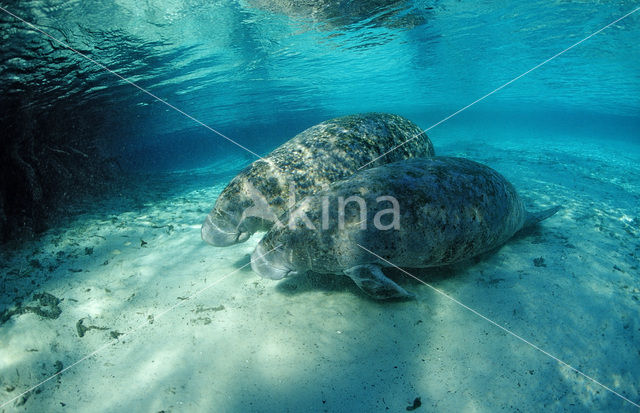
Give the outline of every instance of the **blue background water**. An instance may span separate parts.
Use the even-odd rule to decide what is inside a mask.
[[[300,2],[297,7],[283,6],[286,2],[257,0],[249,1],[152,1],[141,4],[135,1],[89,3],[77,2],[2,2],[3,6],[238,142],[263,154],[303,129],[328,118],[354,112],[381,111],[403,114],[426,128],[637,7],[634,1],[598,2],[547,2],[371,1],[358,8],[345,1]],[[521,127],[543,135],[556,128],[585,132],[604,139],[637,139],[640,122],[640,13],[636,13],[517,81],[430,132],[431,137],[448,137],[451,127],[512,129],[515,139]],[[38,87],[33,100],[42,105],[62,100],[75,111],[97,112],[96,133],[104,137],[112,151],[132,169],[168,169],[202,165],[225,156],[245,156],[241,150],[79,56],[46,39],[3,13],[2,20],[16,29],[3,33],[16,58],[8,60],[2,75],[6,78],[29,75]]]

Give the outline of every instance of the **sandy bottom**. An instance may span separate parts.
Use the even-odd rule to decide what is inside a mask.
[[[0,264],[0,377],[0,411],[94,411],[199,412],[404,411],[420,396],[420,411],[637,411],[633,405],[422,284],[396,274],[400,283],[419,297],[414,301],[382,303],[369,300],[346,277],[302,277],[281,282],[261,279],[249,270],[249,255],[260,237],[231,248],[214,248],[200,241],[199,226],[220,191],[242,165],[237,161],[201,170],[172,173],[123,200],[105,201],[100,213],[83,214],[67,227],[51,230],[39,241],[5,254]],[[633,401],[640,404],[640,147],[629,144],[578,140],[570,136],[516,142],[469,135],[444,141],[432,136],[439,154],[464,156],[488,164],[510,178],[532,210],[560,203],[565,208],[534,231],[516,238],[492,255],[447,269],[415,271],[423,280]],[[59,374],[27,394],[21,394],[61,370]]]

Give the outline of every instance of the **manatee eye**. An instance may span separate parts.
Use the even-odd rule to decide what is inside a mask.
[[[248,232],[248,229],[243,220],[236,228],[236,230],[239,234],[243,233]]]
[[[236,227],[236,235],[235,242],[237,243],[246,241],[251,235],[251,233],[243,221]]]
[[[250,238],[251,234],[248,232],[241,232],[243,233],[238,233],[236,237],[235,242],[238,243],[244,242]]]

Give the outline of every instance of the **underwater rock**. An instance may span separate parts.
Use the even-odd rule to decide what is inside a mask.
[[[77,333],[80,338],[84,337],[87,331],[94,329],[97,330],[109,330],[109,328],[105,327],[101,327],[93,325],[84,325],[85,318],[81,318],[76,324],[76,329]]]
[[[110,337],[114,339],[118,339],[121,335],[124,335],[124,333],[120,333],[119,331],[113,330],[111,331],[110,332]]]
[[[214,312],[218,312],[226,309],[224,305],[220,305],[215,307],[204,307],[204,305],[197,305],[195,310],[191,310],[197,314],[200,313],[213,311]]]
[[[31,392],[27,392],[16,400],[14,404],[15,407],[20,407],[24,405],[25,405],[32,393]]]
[[[64,365],[63,365],[62,361],[58,360],[54,363],[55,374],[59,373],[64,369]]]
[[[293,205],[294,201],[316,192],[333,182],[349,177],[365,164],[368,168],[408,158],[434,156],[433,145],[425,133],[414,123],[398,115],[375,113],[368,113],[341,117],[323,122],[302,132],[261,159],[254,162],[237,175],[222,192],[202,226],[202,239],[215,246],[225,246],[245,241],[256,231],[269,229],[285,211]],[[372,163],[367,164],[404,142],[400,147]]]
[[[6,217],[4,202],[5,204],[4,197],[0,195],[0,234],[5,234],[6,232],[5,227],[6,229],[7,223],[7,215]],[[3,235],[0,235],[0,241],[2,236]]]
[[[203,317],[200,317],[193,319],[190,320],[191,323],[195,325],[200,324],[204,325],[208,325],[211,324],[212,320],[210,317],[205,317],[207,316]]]
[[[522,228],[530,226],[558,212],[558,207],[535,213],[527,212],[514,187],[501,174],[486,166],[463,158],[436,157],[432,158],[410,159],[362,171],[345,180],[334,183],[329,188],[299,202],[290,214],[306,217],[305,225],[299,224],[272,228],[259,243],[252,255],[252,269],[263,277],[277,279],[310,271],[327,274],[346,274],[367,294],[378,299],[411,297],[412,295],[384,275],[380,268],[395,265],[408,268],[421,268],[448,265],[488,252],[503,244]],[[363,203],[353,202],[336,207],[343,200],[352,196],[359,197]],[[382,207],[378,201],[382,198],[386,198]],[[383,257],[378,258],[363,248]]]
[[[411,406],[407,406],[406,409],[407,411],[411,411],[415,410],[421,406],[422,405],[420,397],[416,397],[414,400],[412,405]]]
[[[543,257],[537,257],[539,258],[534,258],[533,261],[535,267],[545,267],[547,266]]]

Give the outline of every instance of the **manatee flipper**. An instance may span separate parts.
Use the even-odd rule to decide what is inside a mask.
[[[379,266],[371,264],[353,266],[343,272],[348,276],[368,295],[376,299],[407,298],[415,298],[414,294],[408,292],[393,281],[385,276]]]
[[[559,211],[563,207],[559,206],[556,206],[551,208],[533,213],[531,212],[527,212],[527,216],[524,223],[523,228],[531,227],[532,226],[552,216]]]

